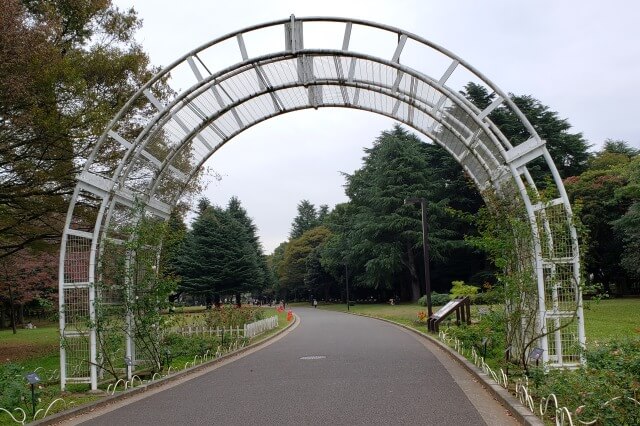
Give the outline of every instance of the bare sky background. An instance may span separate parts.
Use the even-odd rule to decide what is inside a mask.
[[[640,3],[628,0],[577,0],[521,2],[509,0],[340,0],[309,1],[267,0],[206,1],[202,0],[114,0],[120,8],[134,7],[144,22],[137,38],[155,65],[166,66],[188,51],[214,38],[251,25],[296,16],[338,16],[369,20],[401,28],[441,45],[469,62],[506,92],[532,95],[570,121],[574,132],[582,132],[595,150],[608,138],[625,140],[640,149],[640,23]],[[391,128],[393,120],[365,112],[342,109],[321,109],[298,112],[268,120],[239,135],[208,161],[207,165],[222,176],[222,181],[212,181],[204,194],[215,204],[225,205],[231,195],[237,195],[256,223],[266,252],[270,252],[286,238],[299,201],[306,198],[316,205],[327,204],[331,207],[346,200],[343,189],[344,179],[340,171],[350,173],[361,166],[362,147],[369,146],[382,130]]]

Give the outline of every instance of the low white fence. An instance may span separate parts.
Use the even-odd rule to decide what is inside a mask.
[[[249,324],[245,324],[244,329],[244,337],[252,338],[253,337],[264,332],[272,329],[278,327],[278,319],[277,315],[272,317],[266,318]]]
[[[272,329],[278,326],[278,316],[274,316],[269,318],[263,319],[249,324],[245,324],[243,328],[237,327],[236,328],[216,327],[192,326],[173,328],[172,331],[185,336],[191,336],[195,335],[220,337],[224,336],[229,337],[242,337],[251,338],[264,332]]]
[[[196,326],[187,326],[183,327],[173,328],[172,331],[179,334],[183,336],[191,336],[196,335],[207,336],[215,336],[220,337],[224,335],[232,337],[234,336],[239,337],[244,337],[244,328],[223,327],[219,327],[213,328],[214,327]]]

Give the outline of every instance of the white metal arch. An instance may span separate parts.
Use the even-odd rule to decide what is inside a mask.
[[[393,27],[360,20],[322,17],[291,18],[254,26],[220,37],[184,55],[152,78],[127,103],[107,127],[85,163],[70,204],[61,246],[60,277],[61,387],[71,382],[90,383],[95,390],[99,374],[95,330],[74,320],[84,315],[94,322],[96,297],[95,282],[102,241],[119,238],[112,230],[128,218],[135,203],[142,202],[149,213],[165,218],[208,158],[239,133],[270,118],[306,108],[343,107],[369,111],[393,118],[415,129],[442,146],[459,162],[481,191],[494,188],[497,192],[515,189],[526,210],[531,224],[538,295],[538,330],[555,329],[571,320],[578,305],[577,322],[540,341],[544,362],[551,366],[571,366],[581,363],[579,349],[585,342],[579,283],[580,271],[578,245],[570,206],[563,184],[543,141],[508,96],[472,66],[449,51],[418,36]],[[529,134],[528,140],[514,146],[487,117],[499,105],[509,108],[520,120]],[[556,199],[543,203],[529,199],[536,186],[525,165],[542,156],[555,185]],[[461,84],[472,80],[495,94],[495,101],[482,111],[460,95]],[[391,49],[386,52],[360,52],[351,43],[359,31],[384,40]],[[164,104],[153,94],[164,83],[181,75],[186,79],[172,86],[191,80],[187,89],[177,90]],[[407,64],[419,62],[423,54],[446,64],[440,71]],[[340,40],[336,45],[324,45],[320,48],[304,48],[304,38],[315,36],[316,40]],[[156,110],[150,118],[136,114],[142,107]],[[260,55],[248,56],[253,43],[263,51]],[[129,342],[126,355],[135,359],[133,344]],[[87,224],[86,210],[94,212]],[[226,63],[218,64],[221,58],[228,58]]]

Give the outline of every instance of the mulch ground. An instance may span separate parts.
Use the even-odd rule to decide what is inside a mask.
[[[57,350],[58,345],[53,344],[49,345],[45,345],[33,343],[11,344],[4,344],[0,341],[0,364],[25,360],[31,358],[49,355]]]

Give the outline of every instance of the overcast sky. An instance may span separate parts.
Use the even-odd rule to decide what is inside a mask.
[[[640,2],[629,0],[602,1],[588,0],[541,0],[525,2],[509,0],[386,0],[297,1],[277,0],[180,0],[114,0],[121,9],[134,6],[144,24],[137,37],[155,65],[165,66],[190,50],[214,38],[251,25],[296,16],[338,16],[369,20],[401,28],[441,45],[469,62],[506,92],[532,95],[570,121],[575,132],[581,132],[596,150],[606,138],[625,140],[640,149]],[[391,128],[393,120],[369,113],[343,109],[322,109],[293,113],[266,121],[240,134],[208,161],[207,165],[222,176],[222,181],[212,181],[205,194],[214,204],[225,205],[232,195],[238,196],[258,227],[267,254],[286,239],[299,201],[306,198],[316,205],[327,204],[331,207],[346,200],[343,189],[344,179],[340,172],[350,173],[361,166],[362,148],[370,145],[382,130]]]

